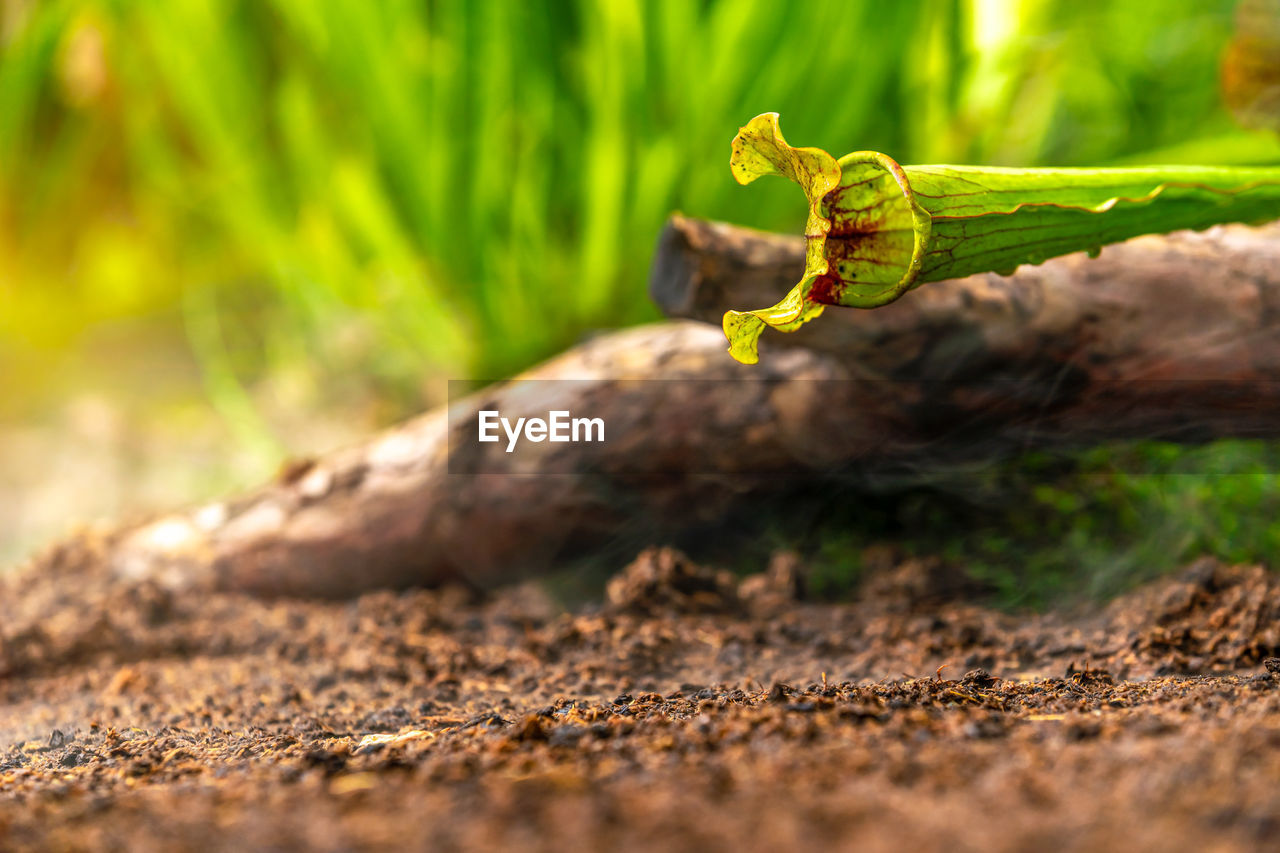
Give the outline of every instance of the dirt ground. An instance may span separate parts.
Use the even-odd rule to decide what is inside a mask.
[[[975,605],[953,572],[886,554],[854,602],[827,605],[802,600],[803,574],[794,558],[778,555],[768,573],[738,582],[662,550],[647,551],[610,583],[606,601],[565,613],[531,585],[481,599],[459,590],[372,593],[352,602],[262,601],[232,594],[174,594],[152,586],[122,586],[104,575],[92,540],[59,547],[0,587],[0,847],[7,850],[354,850],[394,848],[600,850],[781,850],[808,843],[863,849],[1254,849],[1280,844],[1280,680],[1279,584],[1261,568],[1201,564],[1089,613],[1014,616]]]

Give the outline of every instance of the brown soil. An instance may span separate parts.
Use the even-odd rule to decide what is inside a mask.
[[[1280,686],[1267,659],[1280,649],[1280,584],[1262,569],[1201,564],[1087,615],[1010,616],[967,602],[954,577],[929,564],[899,561],[875,575],[853,603],[824,605],[796,600],[804,581],[795,560],[781,555],[768,574],[737,583],[666,551],[648,551],[610,584],[605,604],[566,614],[529,586],[477,601],[457,590],[370,594],[350,603],[267,602],[229,594],[172,594],[151,585],[120,586],[100,573],[92,544],[81,540],[4,583],[0,603],[0,847],[92,850],[469,848],[474,849],[795,849],[801,842],[875,849],[1223,849],[1269,847],[1280,838]]]

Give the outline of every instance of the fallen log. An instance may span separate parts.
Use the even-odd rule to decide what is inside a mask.
[[[757,371],[727,359],[718,329],[682,320],[601,335],[512,380],[405,423],[364,444],[291,466],[280,479],[245,497],[160,518],[123,535],[110,551],[114,570],[127,578],[152,578],[168,586],[208,586],[267,595],[349,596],[372,588],[460,582],[481,587],[507,582],[625,535],[640,543],[670,530],[713,519],[743,495],[767,486],[767,475],[793,467],[854,398],[836,404],[818,398],[802,379],[841,380],[847,375],[832,356],[796,350]],[[607,441],[591,446],[542,443],[511,455],[499,444],[476,443],[476,412],[483,409],[518,418],[559,409],[587,412],[607,423]]]
[[[1019,269],[1013,276],[985,274],[923,286],[900,301],[871,311],[828,309],[821,319],[787,335],[768,330],[762,339],[762,361],[793,346],[833,355],[856,378],[898,385],[899,426],[924,437],[943,430],[954,449],[964,451],[981,442],[963,438],[966,427],[991,430],[987,449],[1089,444],[1110,439],[1153,438],[1189,442],[1229,436],[1275,436],[1280,419],[1280,225],[1257,229],[1234,226],[1140,238],[1108,248],[1095,260],[1082,253]],[[771,303],[793,283],[804,262],[803,241],[676,216],[662,233],[650,285],[651,295],[667,315],[718,323],[725,310]]]
[[[872,310],[828,308],[822,318],[786,335],[769,329],[762,338],[761,350],[800,347],[836,354],[863,377],[944,381],[971,377],[1033,379],[1043,372],[1082,371],[1102,380],[1280,380],[1280,224],[1262,228],[1234,226],[1140,238],[1106,248],[1096,260],[1080,253],[1017,269],[1012,277],[991,273],[924,285],[896,303]],[[804,239],[777,235],[674,215],[660,237],[650,280],[650,295],[667,316],[719,324],[725,311],[771,303],[792,286],[804,266]]]
[[[372,588],[435,584],[455,580],[483,587],[539,572],[626,535],[641,542],[712,521],[751,496],[791,488],[795,477],[941,465],[1043,447],[1150,436],[1196,441],[1226,435],[1275,435],[1280,432],[1280,250],[1276,231],[1232,228],[1138,240],[1108,249],[1101,259],[1061,258],[1005,278],[989,274],[928,285],[893,305],[871,311],[837,310],[793,336],[765,336],[760,364],[749,368],[730,360],[717,322],[725,308],[769,304],[790,287],[803,263],[800,241],[676,217],[661,237],[650,287],[663,310],[684,320],[602,335],[506,383],[476,392],[357,446],[290,467],[278,480],[245,497],[163,517],[116,536],[110,558],[117,574],[180,586],[205,586],[271,595],[348,596]],[[478,439],[477,418],[482,410],[528,418],[559,409],[603,421],[607,440],[597,443],[525,443],[517,453]]]

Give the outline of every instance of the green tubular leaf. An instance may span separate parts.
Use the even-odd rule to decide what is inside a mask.
[[[1011,273],[1017,266],[1083,250],[1094,252],[1106,245],[1144,234],[1203,228],[1226,222],[1261,222],[1280,217],[1280,168],[1153,167],[1117,169],[1018,169],[953,166],[902,166],[879,152],[856,152],[837,160],[819,149],[789,147],[778,130],[777,113],[767,113],[749,122],[734,139],[731,168],[736,179],[745,184],[765,174],[781,174],[799,183],[808,200],[806,268],[802,280],[773,308],[726,312],[723,323],[733,357],[747,364],[758,361],[758,338],[766,326],[790,332],[821,313],[825,305],[871,308],[890,303],[918,284],[984,272]]]

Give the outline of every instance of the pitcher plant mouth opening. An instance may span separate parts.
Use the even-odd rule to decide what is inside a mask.
[[[799,184],[807,199],[805,270],[801,279],[777,304],[765,309],[726,312],[722,321],[732,357],[744,363],[758,362],[758,341],[767,326],[788,333],[822,314],[827,305],[872,309],[892,302],[921,283],[983,272],[1011,273],[1018,265],[1083,250],[1095,254],[1101,246],[1143,234],[1190,228],[1201,229],[1223,222],[1258,222],[1280,217],[1280,168],[1237,169],[1193,166],[1152,167],[1129,169],[1017,169],[958,166],[903,166],[885,154],[864,150],[837,159],[821,149],[791,147],[781,134],[777,113],[764,113],[744,125],[732,141],[731,173],[743,185],[766,175],[782,175]]]

